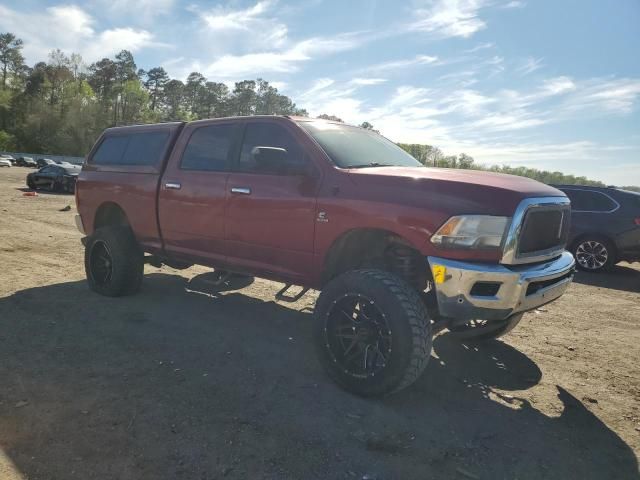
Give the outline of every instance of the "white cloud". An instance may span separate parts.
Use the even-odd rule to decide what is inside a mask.
[[[435,34],[441,37],[459,37],[468,38],[478,31],[486,28],[486,23],[478,16],[479,10],[485,6],[486,2],[483,0],[437,0],[433,1],[422,2],[425,7],[416,9],[413,15],[418,19],[409,25],[410,29],[416,31],[423,31]]]
[[[423,88],[419,88],[411,86],[399,86],[396,90],[393,96],[387,105],[387,108],[395,108],[412,105],[418,105],[427,101],[426,96],[430,90]]]
[[[514,112],[512,113],[496,113],[487,115],[480,119],[472,123],[472,127],[479,128],[483,127],[493,131],[499,131],[518,130],[538,126],[548,122],[540,118],[534,118],[529,114],[525,112]]]
[[[368,66],[362,69],[362,71],[378,72],[385,71],[391,71],[421,65],[432,65],[437,64],[439,60],[437,56],[423,55],[418,55],[412,58],[411,58],[385,62]]]
[[[225,47],[227,51],[233,48],[264,49],[265,44],[273,48],[279,48],[286,44],[288,37],[288,27],[275,16],[273,11],[276,4],[276,0],[262,0],[245,9],[234,9],[222,6],[217,6],[212,9],[203,10],[193,5],[187,9],[199,16],[205,27],[203,34],[208,42],[212,42],[216,45]]]
[[[261,16],[272,6],[274,2],[267,0],[257,2],[253,7],[242,10],[229,11],[219,6],[210,11],[202,13],[202,17],[210,28],[214,30],[222,30],[233,29],[249,31],[259,21]],[[195,7],[190,10],[194,11]]]
[[[508,9],[515,8],[523,8],[526,6],[526,2],[525,2],[521,0],[513,0],[509,2],[502,6],[502,8]]]
[[[59,48],[67,54],[74,52],[80,53],[86,62],[92,62],[104,57],[113,55],[125,48],[134,52],[146,47],[162,45],[154,42],[153,35],[145,30],[138,30],[131,28],[114,28],[97,31],[95,27],[95,21],[87,12],[75,5],[69,5],[49,7],[41,13],[23,13],[0,5],[0,30],[15,31],[15,26],[19,25],[19,35],[24,41],[24,47],[23,52],[29,63],[33,63],[46,60],[49,52],[55,48]]]
[[[300,94],[298,98],[308,98],[312,96],[321,90],[324,90],[335,83],[334,79],[326,78],[321,78],[316,80],[310,88],[301,94]]]
[[[459,112],[468,116],[476,116],[484,113],[485,107],[496,102],[496,99],[484,95],[476,91],[463,89],[454,91],[449,95],[444,97],[440,103],[446,108],[447,112]]]
[[[624,78],[619,79],[597,79],[586,82],[574,96],[567,101],[567,107],[571,110],[576,110],[589,109],[595,111],[605,111],[613,113],[627,114],[634,110],[635,105],[640,95],[640,79]]]
[[[545,80],[541,91],[544,96],[553,96],[563,94],[576,89],[576,85],[570,77],[562,76]]]
[[[528,57],[521,66],[517,68],[517,71],[523,75],[527,75],[539,69],[543,66],[543,58]]]
[[[381,78],[355,78],[350,81],[350,83],[354,85],[365,86],[376,85],[381,84],[387,82],[387,79]]]
[[[494,47],[496,45],[495,44],[491,42],[487,42],[477,45],[470,49],[465,50],[465,53],[474,53],[478,51],[489,49]]]
[[[299,65],[318,56],[322,56],[354,48],[360,44],[360,40],[352,35],[347,34],[330,38],[316,37],[301,41],[288,48],[267,52],[250,53],[241,55],[234,55],[228,54],[220,57],[212,63],[204,67],[203,75],[230,78],[239,78],[243,76],[254,76],[266,73],[290,73],[298,70]]]
[[[93,9],[105,11],[115,18],[119,18],[123,15],[127,15],[127,20],[132,21],[136,21],[141,20],[147,24],[157,16],[170,14],[176,2],[175,0],[135,0],[135,16],[131,16],[132,6],[132,0],[94,0]]]
[[[269,82],[271,86],[275,88],[280,92],[288,88],[288,83],[283,81],[271,81],[273,82]]]

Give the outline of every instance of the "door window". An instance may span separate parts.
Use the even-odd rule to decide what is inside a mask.
[[[129,135],[118,135],[116,136],[111,136],[104,139],[93,156],[91,162],[100,165],[112,165],[121,163],[121,159],[129,141]]]
[[[274,174],[287,174],[287,170],[301,171],[305,164],[306,160],[302,149],[290,132],[283,127],[273,123],[249,123],[246,128],[239,162],[238,169],[243,172]],[[275,171],[267,166],[258,164],[255,159],[252,153],[255,147],[271,147],[282,148],[286,150],[286,160],[283,166]]]
[[[184,151],[181,163],[181,168],[188,170],[215,171],[224,171],[228,170],[228,163],[229,153],[232,145],[234,126],[233,124],[223,124],[219,125],[211,125],[198,128],[192,134]]]
[[[161,159],[169,138],[169,133],[165,131],[146,131],[144,132],[133,132],[128,134],[111,136],[104,139],[98,148],[92,159],[92,163],[96,164],[117,165],[156,165]]]
[[[571,201],[571,207],[573,211],[580,212],[609,212],[616,209],[618,205],[609,197],[599,192],[593,191],[574,189],[567,189],[565,192]]]

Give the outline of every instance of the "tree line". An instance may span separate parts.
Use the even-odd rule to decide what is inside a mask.
[[[479,170],[515,175],[531,178],[544,183],[551,184],[574,184],[596,186],[602,187],[607,186],[602,182],[589,179],[583,176],[568,175],[558,171],[549,171],[521,166],[515,167],[504,165],[498,165],[488,166],[476,163],[472,157],[463,153],[459,155],[444,155],[440,149],[431,145],[398,143],[398,145],[426,166]],[[637,187],[624,187],[632,189]]]
[[[0,151],[17,151],[82,156],[88,152],[98,136],[106,128],[118,125],[167,121],[185,121],[228,116],[270,114],[307,116],[307,111],[296,106],[293,101],[264,79],[236,81],[231,89],[224,83],[210,80],[198,72],[191,72],[185,81],[170,78],[162,66],[146,70],[138,68],[131,52],[123,50],[112,58],[105,58],[90,64],[85,63],[79,54],[68,55],[58,49],[52,50],[47,59],[28,67],[22,54],[23,41],[11,33],[0,33]],[[488,170],[530,177],[548,183],[578,183],[592,185],[604,185],[586,178],[523,167],[496,166],[488,167],[475,163],[472,157],[463,153],[459,155],[445,155],[436,147],[424,144],[400,144],[401,147],[426,166]],[[341,118],[323,113],[319,118],[342,122]],[[359,126],[375,131],[374,126],[367,121]]]
[[[23,41],[10,33],[2,33],[0,39],[0,150],[17,150],[82,156],[89,150],[97,137],[105,128],[117,125],[171,121],[188,121],[206,118],[240,115],[274,114],[307,116],[306,110],[297,107],[292,100],[263,79],[239,81],[230,89],[225,83],[211,81],[198,72],[191,73],[185,81],[170,78],[164,68],[138,69],[131,51],[123,50],[112,58],[105,58],[87,65],[79,54],[67,55],[58,49],[51,51],[46,62],[39,62],[31,67],[26,65],[22,52]]]

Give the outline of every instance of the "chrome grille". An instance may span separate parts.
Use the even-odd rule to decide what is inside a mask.
[[[570,218],[570,210],[563,208],[558,208],[554,207],[551,209],[535,209],[527,211],[519,238],[517,256],[521,256],[556,248],[566,245],[569,230]]]
[[[516,264],[529,263],[548,260],[557,256],[563,251],[566,245],[570,226],[570,203],[566,197],[545,197],[524,199],[517,208],[508,231],[501,263],[506,264]]]

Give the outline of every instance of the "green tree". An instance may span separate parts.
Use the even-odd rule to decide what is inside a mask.
[[[15,137],[7,132],[0,130],[0,151],[12,151],[16,149],[16,141]]]
[[[7,80],[10,73],[16,74],[25,62],[21,52],[23,41],[15,37],[15,35],[11,33],[2,33],[0,36],[0,67],[2,74],[2,88],[5,89],[7,85]]]
[[[340,118],[336,116],[332,115],[323,114],[319,115],[315,118],[322,119],[337,122],[344,123],[344,121]]]
[[[164,100],[168,110],[166,117],[167,120],[186,120],[189,116],[183,109],[183,101],[185,93],[185,86],[182,81],[173,79],[167,82],[164,87]]]
[[[155,111],[158,105],[162,100],[165,85],[169,81],[169,77],[163,67],[155,67],[145,73],[146,79],[144,83],[150,94],[151,102],[151,110]]]

